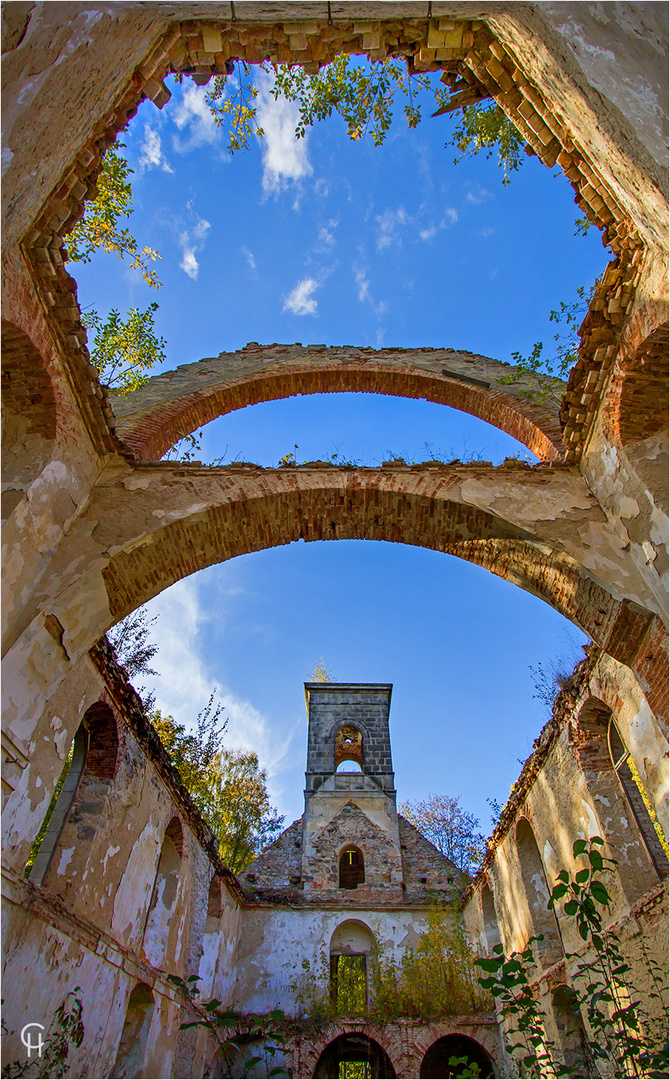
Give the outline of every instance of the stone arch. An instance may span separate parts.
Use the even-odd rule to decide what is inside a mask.
[[[56,437],[56,405],[52,383],[39,351],[25,332],[13,323],[2,319],[2,520],[6,519],[25,492],[51,458]]]
[[[655,885],[660,877],[667,876],[668,860],[657,836],[631,769],[631,759],[617,728],[612,711],[605,702],[591,695],[582,705],[573,728],[572,737],[602,836],[617,861],[617,875],[629,901],[633,902]]]
[[[179,889],[184,843],[182,826],[178,817],[173,817],[166,830],[161,850],[145,927],[142,948],[147,960],[157,968],[161,968],[169,957],[171,942],[172,917],[174,912]]]
[[[90,647],[111,625],[182,577],[235,556],[300,540],[365,539],[404,543],[441,551],[473,562],[541,598],[585,631],[601,648],[634,671],[653,711],[663,717],[667,703],[665,685],[667,634],[659,618],[627,599],[620,600],[581,563],[580,559],[614,573],[613,588],[638,595],[641,584],[625,557],[580,477],[570,469],[543,471],[469,466],[399,466],[376,469],[351,469],[315,465],[271,470],[242,465],[213,469],[166,464],[140,467],[99,487],[77,524],[82,554],[75,567],[66,549],[54,559],[51,576],[60,596],[45,600],[63,630],[63,646],[72,658]],[[601,540],[597,548],[581,542],[582,528],[576,528],[572,506],[585,505],[576,522],[592,524]],[[539,537],[526,530],[533,498],[541,510],[531,523],[542,531]],[[76,600],[89,590],[100,599],[80,613]],[[556,516],[548,519],[544,510],[549,495]],[[39,609],[24,619],[40,618]]]
[[[79,888],[91,851],[96,832],[105,822],[108,795],[116,774],[120,743],[117,722],[109,705],[105,702],[96,702],[86,712],[73,742],[73,755],[62,789],[54,807],[46,832],[30,874],[30,881],[62,892],[73,887]],[[62,871],[55,865],[54,854],[58,848],[68,851],[68,860]]]
[[[360,884],[365,884],[365,862],[363,854],[360,848],[352,844],[347,844],[338,856],[338,888],[347,890],[354,889]]]
[[[488,358],[441,349],[391,349],[277,346],[249,346],[238,352],[204,360],[149,379],[142,388],[113,401],[119,435],[140,459],[157,460],[181,437],[227,413],[261,402],[309,394],[355,392],[424,399],[466,412],[496,426],[520,441],[542,460],[557,460],[562,454],[555,381],[545,378],[548,404],[521,396],[527,389],[525,383],[505,385],[499,381],[510,375],[509,365]]]
[[[487,1078],[495,1076],[493,1059],[479,1042],[461,1033],[456,1033],[440,1037],[427,1050],[421,1062],[419,1076],[422,1080],[432,1078],[442,1079],[462,1075],[461,1066],[454,1071],[449,1064],[449,1059],[453,1056],[467,1059],[467,1065],[478,1065],[478,1077]]]
[[[111,1075],[114,1078],[134,1078],[142,1075],[144,1063],[155,1006],[153,992],[146,983],[137,983],[131,992],[129,999],[115,1062]]]
[[[346,762],[353,762],[357,764],[362,772],[364,772],[364,742],[363,735],[358,726],[351,723],[344,723],[337,730],[335,736],[335,750],[334,771],[337,771],[340,765]]]
[[[340,1075],[339,1065],[343,1063],[365,1063],[367,1067],[366,1076],[380,1078],[395,1078],[396,1074],[389,1056],[379,1043],[365,1032],[356,1031],[341,1034],[329,1043],[322,1052],[318,1060],[313,1078],[326,1078]]]
[[[550,893],[542,860],[533,829],[526,817],[521,817],[517,823],[516,834],[516,848],[525,898],[527,903],[530,920],[526,941],[532,936],[542,936],[543,940],[535,943],[534,950],[541,968],[546,969],[564,958],[564,952],[557,921],[554,912],[548,908]]]

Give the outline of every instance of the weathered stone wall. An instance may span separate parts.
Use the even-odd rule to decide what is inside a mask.
[[[3,1047],[3,1061],[21,1060],[24,1052],[16,1034],[29,1019],[48,1024],[67,994],[81,987],[85,1039],[69,1061],[70,1075],[111,1076],[130,991],[141,981],[154,993],[154,1015],[146,1075],[179,1075],[177,1061],[185,1046],[178,1025],[192,1015],[183,999],[166,978],[168,974],[207,976],[206,992],[229,1002],[234,983],[241,891],[235,877],[220,864],[212,835],[201,820],[159,742],[143,715],[138,698],[104,646],[75,666],[49,705],[50,745],[42,747],[39,771],[32,753],[21,770],[16,764],[5,790],[3,887],[6,904],[3,923],[5,977],[17,990],[5,999],[4,1017],[10,1034]],[[77,727],[97,709],[111,710],[119,739],[97,744],[92,726],[88,754],[92,783],[84,771],[42,885],[26,880],[22,870],[49,803],[51,790],[64,764]],[[157,891],[157,865],[166,830],[176,822],[182,839],[173,891]],[[194,1047],[185,1043],[191,1071]],[[210,903],[214,890],[218,890],[218,906]]]
[[[362,772],[373,779],[385,791],[394,791],[394,776],[392,766],[389,727],[391,685],[371,685],[323,683],[305,683],[305,690],[308,712],[308,741],[306,775],[306,789],[316,791],[324,780],[335,772],[337,766],[336,755],[336,740],[338,731],[346,725],[352,725],[362,736]]]
[[[546,1017],[548,1034],[562,1052],[577,1053],[570,1040],[576,1032],[566,1032],[566,1019],[551,1001],[550,989],[558,983],[573,983],[577,966],[587,952],[574,923],[558,905],[555,918],[547,909],[549,893],[561,869],[574,874],[583,864],[572,856],[574,840],[599,835],[606,841],[605,854],[618,863],[606,880],[612,903],[605,914],[605,927],[620,933],[622,950],[633,971],[627,978],[638,993],[652,978],[639,937],[653,961],[667,968],[667,858],[656,843],[649,848],[641,830],[641,800],[634,811],[614,770],[608,744],[607,724],[610,714],[637,767],[667,836],[668,747],[657,727],[648,725],[648,705],[620,666],[593,648],[557,701],[552,719],[546,726],[513,789],[490,844],[489,853],[465,901],[464,916],[474,947],[489,955],[495,941],[501,941],[506,954],[524,949],[531,936],[543,933],[545,941],[534,949],[537,959],[534,977]],[[532,835],[537,849],[536,865],[526,869],[528,839]],[[659,1002],[644,998],[652,1014],[658,1013]],[[660,852],[660,865],[652,862],[651,851]],[[653,829],[646,828],[654,842]],[[605,719],[594,723],[594,715]]]

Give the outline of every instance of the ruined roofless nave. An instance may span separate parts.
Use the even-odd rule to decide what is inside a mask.
[[[656,3],[323,3],[149,3],[6,3],[3,12],[3,665],[3,853],[5,1061],[22,1060],[21,1028],[38,1014],[48,1024],[70,991],[82,987],[84,1035],[67,1063],[70,1076],[201,1077],[215,1061],[216,1048],[202,1029],[179,1029],[194,1012],[170,976],[198,973],[225,1007],[262,1010],[281,999],[287,964],[300,967],[319,934],[331,975],[370,969],[371,941],[386,932],[392,949],[413,948],[428,888],[453,897],[474,949],[488,956],[500,941],[507,954],[542,933],[531,980],[552,1042],[577,1075],[590,1037],[587,1020],[561,1007],[583,947],[568,918],[547,908],[547,889],[563,869],[574,873],[573,840],[598,834],[618,854],[606,924],[618,933],[637,993],[650,1004],[643,953],[666,967],[667,861],[646,809],[652,807],[667,830],[667,299],[666,8]],[[612,255],[582,327],[579,358],[561,400],[527,398],[523,384],[502,384],[500,361],[451,349],[309,348],[253,345],[153,379],[121,404],[110,399],[90,362],[74,281],[63,264],[64,238],[93,194],[102,156],[145,97],[162,108],[171,71],[204,83],[235,58],[302,64],[313,70],[342,52],[408,58],[414,71],[450,71],[500,104],[542,163],[563,170]],[[396,814],[390,757],[384,765],[385,687],[308,686],[310,720],[335,709],[327,743],[309,751],[305,818],[280,837],[279,866],[269,851],[240,881],[227,869],[103,637],[109,627],[172,583],[212,563],[298,539],[386,539],[432,548],[476,563],[547,601],[593,641],[518,777],[478,875],[464,887]],[[432,463],[347,469],[319,462],[277,470],[240,465],[212,468],[158,461],[174,435],[254,402],[330,389],[425,398],[470,412],[514,435],[540,458],[538,466]],[[403,1017],[377,1024],[341,1015],[293,1033],[284,1064],[297,1076],[342,1074],[365,1057],[371,1076],[439,1076],[444,1048],[464,1047],[492,1075],[510,1075],[495,1013],[481,1010],[428,1022]],[[72,765],[29,881],[23,870],[71,747]],[[347,727],[363,771],[337,772],[337,736]],[[357,710],[373,698],[377,719],[371,728]]]

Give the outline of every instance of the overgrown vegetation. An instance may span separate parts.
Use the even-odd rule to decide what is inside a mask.
[[[218,1061],[214,1062],[215,1076],[245,1078],[253,1074],[258,1076],[257,1068],[262,1066],[264,1076],[269,1078],[285,1075],[285,1068],[274,1064],[274,1059],[285,1050],[288,1021],[283,1011],[278,1009],[263,1015],[246,1016],[225,1008],[217,998],[206,1002],[200,1001],[199,976],[192,975],[185,979],[175,975],[168,975],[168,979],[179,989],[190,1002],[199,1019],[180,1024],[180,1030],[203,1028],[211,1034],[218,1047]]]
[[[459,914],[452,908],[435,900],[428,912],[426,929],[416,935],[411,948],[407,948],[400,959],[394,959],[377,939],[370,957],[344,956],[331,959],[323,948],[315,965],[305,958],[290,987],[294,995],[298,1014],[319,1023],[341,1016],[365,1016],[373,1023],[387,1023],[403,1018],[432,1019],[456,1014],[493,1011],[493,1001],[488,992],[479,985],[473,952],[467,941]]]
[[[450,1015],[493,1011],[493,1001],[487,989],[479,984],[475,964],[475,956],[467,940],[459,915],[452,909],[436,903],[429,908],[427,929],[420,934],[411,948],[406,949],[400,962],[386,956],[380,947],[373,962],[371,1015],[378,1023],[401,1018],[432,1019]]]
[[[188,731],[170,716],[164,716],[156,709],[149,717],[201,814],[218,837],[220,858],[235,872],[240,873],[278,835],[284,820],[271,805],[267,788],[267,772],[260,768],[257,754],[251,750],[226,748],[220,741],[228,721],[221,718],[222,705],[215,705],[213,693],[204,709],[197,716],[193,730]]]
[[[585,949],[567,957],[577,961],[572,970],[572,985],[557,984],[553,994],[555,1006],[571,1014],[580,1025],[586,1022],[584,1074],[605,1077],[665,1077],[668,1073],[668,1011],[665,975],[646,949],[642,950],[652,988],[648,998],[657,1008],[653,1015],[643,1004],[631,980],[632,968],[621,951],[619,934],[612,928],[605,929],[603,913],[611,906],[611,897],[604,879],[617,863],[603,854],[604,842],[598,835],[588,841],[579,839],[573,844],[573,856],[586,862],[572,877],[566,870],[559,873],[548,906],[561,912],[564,921],[572,920]],[[537,976],[533,952],[534,937],[522,952],[505,957],[502,946],[494,946],[492,958],[475,961],[486,974],[479,982],[496,998],[498,1010],[505,1023],[505,1044],[522,1077],[575,1077],[575,1065],[563,1063],[563,1056],[546,1034],[547,1022],[531,984]]]

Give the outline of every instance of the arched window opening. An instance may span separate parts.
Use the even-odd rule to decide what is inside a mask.
[[[82,723],[77,731],[67,760],[58,780],[49,806],[42,825],[32,846],[26,866],[26,874],[33,884],[42,885],[50,865],[63,828],[67,819],[85,767],[88,749],[88,732],[86,726]]]
[[[394,1080],[396,1074],[390,1059],[384,1050],[375,1040],[360,1032],[352,1032],[340,1035],[325,1048],[320,1057],[313,1075],[320,1080],[324,1078],[386,1078]]]
[[[438,1080],[472,1074],[464,1071],[464,1065],[452,1066],[448,1063],[451,1058],[466,1058],[465,1068],[477,1066],[477,1077],[486,1078],[495,1076],[493,1060],[481,1044],[466,1036],[459,1034],[453,1034],[439,1038],[430,1046],[421,1063],[419,1074],[420,1080]]]
[[[533,831],[527,819],[521,818],[517,824],[516,839],[517,851],[523,884],[531,921],[529,937],[542,935],[543,940],[535,943],[536,956],[541,967],[545,969],[550,967],[565,956],[555,915],[548,907],[550,895],[543,864]]]
[[[618,862],[617,873],[622,886],[630,899],[636,900],[668,873],[668,859],[662,830],[631,756],[624,744],[609,707],[599,699],[591,696],[581,708],[576,727],[576,749],[600,823],[600,834],[607,842]]]
[[[208,897],[207,914],[203,935],[202,950],[198,971],[200,978],[199,988],[202,995],[211,995],[218,959],[220,940],[220,921],[223,911],[222,883],[216,875],[211,880]]]
[[[362,733],[354,725],[345,724],[337,732],[335,742],[335,771],[352,771],[348,769],[340,770],[340,765],[346,763],[355,763],[360,771],[364,771],[363,764],[363,742]]]
[[[494,947],[502,942],[501,941],[492,890],[488,884],[484,884],[481,895],[482,909],[486,947],[489,954],[492,953]]]
[[[657,874],[661,878],[668,876],[668,856],[664,843],[665,839],[659,822],[644,788],[642,781],[629,752],[625,747],[612,717],[610,717],[608,728],[608,740],[611,762],[618,777],[639,830]]]
[[[97,702],[88,709],[75,736],[70,756],[61,774],[42,826],[34,844],[26,868],[33,884],[44,885],[49,870],[55,871],[54,854],[58,848],[72,850],[63,874],[69,880],[81,880],[94,837],[100,824],[106,818],[107,796],[115,775],[119,746],[118,728],[112,710],[105,702]]]
[[[175,816],[170,823],[166,831],[161,851],[144,934],[143,950],[147,960],[156,967],[162,967],[168,951],[170,923],[174,908],[178,890],[183,850],[183,833],[180,821]]]
[[[339,764],[336,771],[338,773],[349,773],[353,772],[362,773],[362,769],[358,761],[354,759],[348,759],[344,758]]]
[[[363,854],[357,847],[352,846],[348,846],[341,854],[339,862],[339,888],[344,889],[354,889],[360,884],[365,883],[365,874]]]
[[[365,924],[357,920],[347,920],[336,928],[331,939],[330,950],[330,994],[332,1003],[339,1015],[350,1016],[366,1013],[368,1005],[368,979],[369,959],[372,953],[374,941],[372,933]]]
[[[150,987],[142,982],[134,987],[129,999],[122,1033],[112,1074],[112,1078],[134,1078],[142,1074],[148,1040],[154,1009],[154,999]]]

